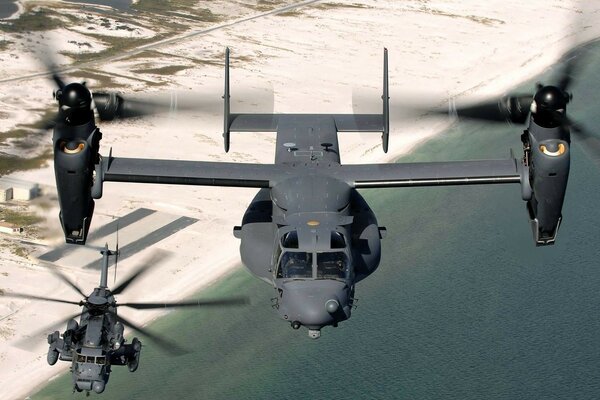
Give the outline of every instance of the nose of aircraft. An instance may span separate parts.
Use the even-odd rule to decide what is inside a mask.
[[[317,330],[327,325],[331,325],[349,318],[350,314],[349,299],[349,289],[344,282],[333,280],[297,280],[293,281],[285,282],[282,287],[283,291],[279,306],[279,311],[284,319],[293,323],[293,326],[298,327],[302,325],[308,328]]]

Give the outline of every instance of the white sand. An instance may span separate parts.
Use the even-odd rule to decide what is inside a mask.
[[[446,97],[464,94],[476,96],[498,94],[552,64],[573,41],[577,8],[564,1],[532,0],[524,4],[518,0],[487,1],[370,1],[365,1],[366,7],[307,8],[290,16],[272,16],[248,22],[160,48],[165,58],[124,60],[97,68],[122,75],[121,81],[140,91],[144,83],[130,81],[133,68],[172,65],[188,65],[191,59],[221,60],[226,44],[232,48],[232,99],[236,100],[236,86],[274,87],[276,112],[351,113],[352,87],[367,88],[379,97],[381,88],[383,46],[390,50],[390,78],[393,94],[422,92],[436,104]],[[140,207],[196,218],[200,221],[154,246],[174,253],[169,260],[119,297],[119,301],[148,301],[185,297],[221,278],[239,264],[238,241],[232,235],[233,226],[240,223],[243,212],[256,190],[246,189],[119,184],[106,184],[104,196],[97,204],[92,230],[112,220],[110,215],[123,215]],[[173,116],[142,121],[130,121],[103,125],[102,154],[112,146],[114,156],[258,162],[271,163],[274,156],[274,134],[233,134],[230,154],[223,154],[220,117],[195,116],[185,119]],[[45,360],[46,348],[43,334],[31,353],[14,347],[14,342],[34,329],[75,312],[77,308],[3,298],[0,303],[0,320],[0,398],[22,398],[37,384],[41,384],[54,375],[69,368],[66,362],[49,367]],[[414,117],[401,126],[392,126],[390,153],[382,154],[379,134],[343,134],[340,138],[343,162],[367,162],[391,160],[447,126],[448,119],[425,120]],[[4,251],[0,268],[1,289],[77,300],[77,296],[40,267],[26,263]],[[223,68],[211,65],[198,65],[170,76],[142,75],[142,79],[165,82],[167,88],[208,92],[217,86],[216,99],[221,96]],[[26,104],[47,102],[50,85],[42,77],[26,83],[37,90],[27,94]],[[64,271],[89,291],[98,283],[98,274],[70,267]],[[13,174],[20,178],[53,186],[52,165],[40,170]],[[149,249],[119,264],[121,278],[152,249]],[[583,18],[590,27],[577,40],[598,36],[599,25],[589,23],[595,16],[587,11]],[[123,315],[141,323],[155,317],[160,313],[122,311]],[[0,122],[2,130],[27,117],[19,109]],[[50,231],[60,231],[56,208],[46,212]],[[0,62],[0,71],[17,75],[19,71],[7,61]],[[9,93],[24,82],[3,82],[1,93]],[[266,285],[256,298],[273,295]],[[586,8],[600,10],[599,1]],[[10,104],[8,99],[0,97],[0,105]],[[116,368],[113,373],[128,373]],[[240,62],[241,56],[251,61]]]

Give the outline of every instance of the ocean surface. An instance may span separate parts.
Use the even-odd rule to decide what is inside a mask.
[[[507,399],[600,399],[600,167],[592,162],[573,139],[571,175],[557,245],[535,248],[519,185],[375,190],[362,192],[389,233],[383,242],[383,259],[378,271],[357,286],[356,296],[359,300],[351,318],[336,328],[325,328],[319,341],[309,339],[304,329],[295,332],[269,307],[273,289],[252,276],[242,268],[198,296],[248,295],[253,305],[242,309],[187,311],[174,312],[150,325],[152,329],[192,350],[180,358],[164,355],[146,339],[140,367],[136,373],[115,367],[102,399]],[[520,155],[522,127],[464,122],[425,144],[401,161],[425,161],[494,158],[508,157],[511,146]],[[600,48],[595,46],[590,61],[571,90],[576,94],[568,112],[597,133],[600,125]],[[70,376],[64,374],[31,398],[36,400],[72,398]],[[552,81],[545,75],[520,88],[532,92],[536,80]]]

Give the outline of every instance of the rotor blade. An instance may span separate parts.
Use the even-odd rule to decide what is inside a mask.
[[[531,104],[533,100],[533,95],[522,95],[506,96],[498,100],[493,100],[476,104],[458,107],[452,102],[449,108],[448,112],[459,117],[473,119],[497,122],[505,122],[509,121],[515,123],[525,123],[530,111]],[[440,113],[442,110],[434,111],[434,113]]]
[[[203,88],[202,94],[185,92],[166,94],[157,94],[141,96],[127,96],[113,92],[96,92],[92,94],[99,117],[103,121],[111,121],[117,119],[133,118],[172,112],[196,112],[202,114],[214,114],[218,115],[222,112],[223,102],[221,91],[216,89],[210,92]],[[273,113],[273,92],[272,88],[267,87],[266,89],[249,89],[242,88],[238,89],[236,97],[232,101],[232,108],[237,112]]]
[[[140,266],[124,281],[120,283],[117,287],[110,291],[115,295],[122,293],[128,286],[140,276],[147,272],[151,268],[162,262],[168,258],[170,254],[165,251],[160,251],[156,250],[148,258],[144,260]]]
[[[130,307],[136,309],[154,309],[165,308],[209,306],[236,306],[249,304],[249,299],[245,297],[237,297],[239,298],[223,299],[201,300],[197,300],[163,303],[126,303],[118,304],[118,306]]]
[[[36,345],[43,342],[43,343],[47,344],[46,338],[48,334],[50,334],[59,329],[61,325],[65,325],[69,320],[82,316],[81,312],[76,313],[69,316],[35,331],[29,334],[25,337],[18,339],[14,344],[15,347],[25,350],[30,351]]]
[[[69,304],[80,305],[80,302],[76,302],[67,300],[60,299],[41,296],[25,294],[12,292],[7,292],[2,295],[6,297],[16,298],[20,298],[34,300],[47,301],[61,303]]]
[[[44,69],[49,73],[51,78],[55,83],[59,89],[63,89],[65,85],[64,81],[58,72],[58,63],[56,62],[56,58],[57,50],[54,44],[50,41],[47,40],[42,43],[38,43],[33,50],[36,59],[42,64]]]
[[[169,340],[165,339],[130,321],[126,319],[119,315],[115,317],[123,324],[141,333],[150,339],[154,342],[165,351],[172,354],[179,356],[189,352],[183,348],[176,343]]]
[[[587,129],[580,124],[568,118],[564,118],[566,119],[565,124],[569,127],[571,131],[571,135],[575,137],[577,141],[581,146],[584,151],[596,164],[596,165],[600,166],[600,138],[594,135]]]
[[[87,298],[87,296],[80,287],[71,280],[58,269],[54,267],[49,266],[48,270],[49,269],[51,273],[61,280],[80,294],[83,298]]]
[[[116,282],[117,272],[119,253],[119,239],[118,241],[119,227],[118,221],[117,219],[116,232],[116,241],[115,260],[114,273],[113,286]]]
[[[487,100],[481,102],[457,104],[454,100],[442,100],[444,96],[438,93],[422,94],[417,93],[405,94],[390,95],[390,117],[397,122],[418,116],[436,115],[441,116],[457,116],[461,118],[466,118],[497,122],[525,123],[530,112],[533,95],[527,94],[517,94],[504,96],[500,98]],[[371,113],[382,113],[382,101],[372,94],[368,98],[358,90],[353,90],[353,110],[354,114]]]

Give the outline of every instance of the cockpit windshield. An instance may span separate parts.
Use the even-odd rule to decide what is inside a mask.
[[[281,258],[278,274],[278,278],[312,278],[312,253],[300,252],[285,252]]]
[[[77,362],[82,363],[88,363],[102,365],[106,364],[106,357],[104,356],[88,356],[80,354],[77,354]]]
[[[326,252],[322,253],[317,253],[317,279],[336,279],[340,278],[342,279],[346,278],[348,267],[348,258],[344,252]]]

